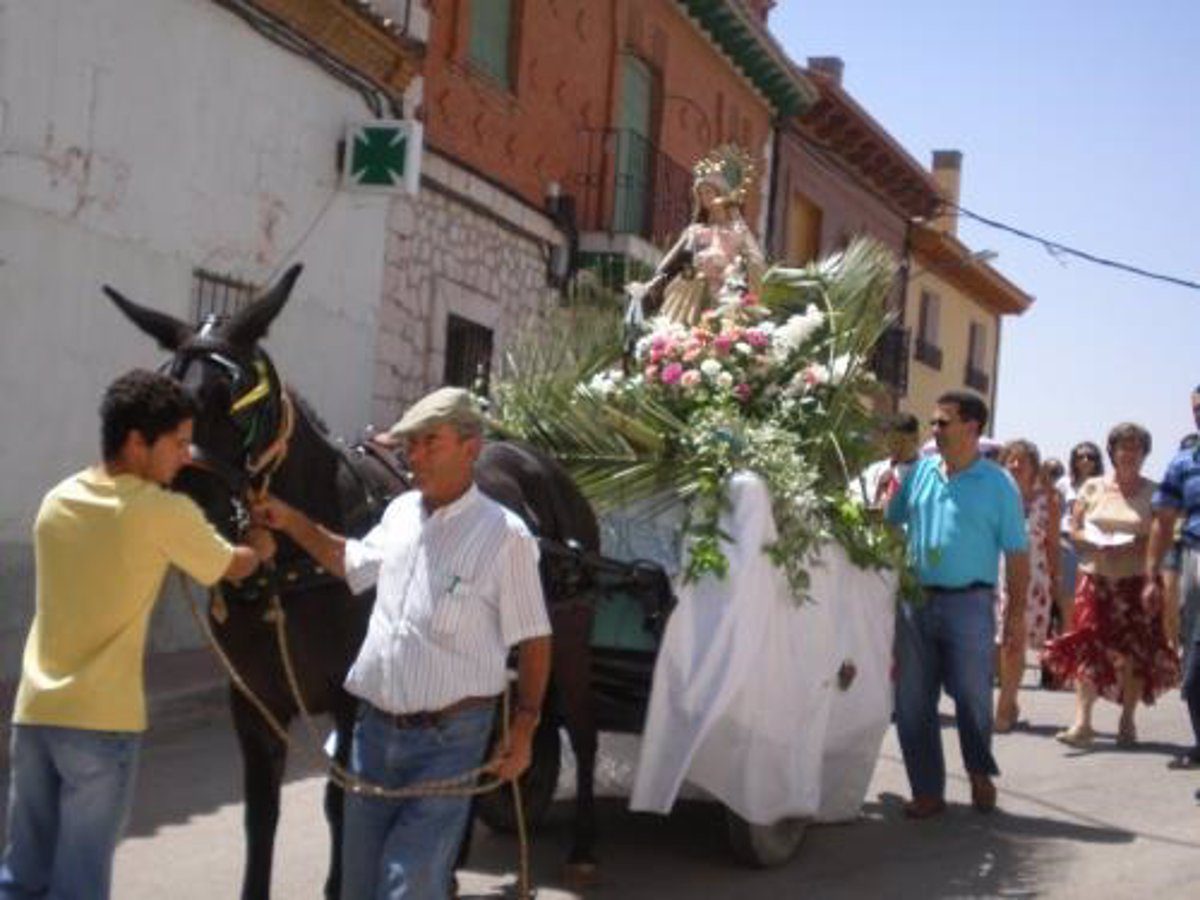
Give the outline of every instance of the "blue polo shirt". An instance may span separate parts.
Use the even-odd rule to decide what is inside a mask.
[[[887,521],[906,526],[908,560],[922,585],[955,588],[975,583],[995,584],[998,576],[1001,552],[1027,552],[1029,540],[1020,493],[1009,475],[995,463],[979,457],[963,471],[947,478],[939,455],[921,459],[888,506]]]
[[[1152,499],[1153,509],[1168,508],[1179,511],[1183,517],[1181,537],[1185,545],[1191,548],[1200,548],[1200,455],[1195,448],[1178,451],[1172,460]]]

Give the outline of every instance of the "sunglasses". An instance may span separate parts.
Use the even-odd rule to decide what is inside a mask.
[[[943,428],[955,423],[955,420],[941,417],[931,418],[929,423],[932,428]]]
[[[1086,460],[1094,462],[1099,461],[1099,457],[1097,454],[1089,452],[1085,452],[1076,455],[1076,459],[1080,461]]]

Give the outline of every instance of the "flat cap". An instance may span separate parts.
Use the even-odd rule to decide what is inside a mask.
[[[389,442],[396,443],[422,430],[441,424],[470,425],[482,425],[483,419],[479,406],[474,396],[467,390],[457,387],[443,387],[430,393],[412,405],[405,413],[386,433],[386,438]]]

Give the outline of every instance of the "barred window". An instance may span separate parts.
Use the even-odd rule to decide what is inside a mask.
[[[491,329],[463,317],[449,313],[447,321],[445,365],[443,383],[448,386],[462,387],[486,394],[489,386],[493,344],[493,333]]]
[[[193,319],[198,325],[211,315],[224,320],[248,305],[258,295],[260,288],[256,284],[238,279],[228,274],[221,274],[197,268],[192,272],[192,303]]]

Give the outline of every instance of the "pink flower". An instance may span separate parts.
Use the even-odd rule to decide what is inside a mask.
[[[718,355],[727,355],[730,351],[734,343],[734,338],[726,334],[721,334],[716,337],[713,342],[714,349]]]
[[[759,305],[759,299],[757,294],[752,292],[748,292],[742,296],[740,303],[741,307],[754,307]]]
[[[743,382],[736,385],[733,389],[734,396],[740,401],[744,403],[748,402],[751,398],[752,390],[749,384]]]
[[[683,373],[680,379],[681,386],[688,389],[694,388],[701,383],[702,379],[701,373],[695,369],[689,369]]]
[[[644,370],[644,377],[647,384],[657,381],[658,371],[657,366],[653,365],[649,365]]]
[[[769,339],[767,335],[758,329],[750,329],[745,334],[746,341],[752,347],[756,349],[765,349],[769,344]]]
[[[824,365],[817,363],[811,363],[801,372],[801,377],[806,386],[811,388],[828,382],[829,378],[829,371]]]
[[[673,385],[678,383],[684,371],[683,366],[678,363],[674,362],[669,364],[662,370],[661,379],[664,385]]]
[[[662,359],[664,355],[664,350],[660,347],[652,347],[650,353],[650,362],[653,364],[658,364]]]

